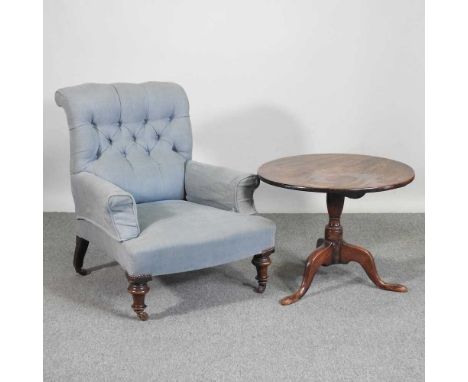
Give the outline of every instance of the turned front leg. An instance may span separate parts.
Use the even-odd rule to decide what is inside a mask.
[[[258,283],[258,287],[254,290],[258,293],[262,293],[265,291],[268,279],[268,267],[271,263],[270,255],[274,252],[274,248],[269,250],[265,251],[260,254],[254,256],[252,260],[252,264],[256,267],[257,273],[256,279]]]
[[[148,281],[151,281],[152,277],[151,275],[145,275],[131,276],[127,274],[127,278],[129,282],[128,291],[132,296],[133,300],[132,308],[137,315],[140,320],[145,321],[148,319],[148,314],[144,311],[146,307],[145,302],[145,296],[149,291],[150,288],[147,284]]]

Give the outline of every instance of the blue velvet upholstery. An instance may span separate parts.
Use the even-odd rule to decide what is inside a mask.
[[[256,175],[191,161],[192,149],[192,136],[189,115],[189,105],[185,92],[180,86],[171,83],[150,82],[141,84],[87,84],[61,89],[56,92],[56,102],[66,110],[70,133],[70,141],[72,189],[78,222],[77,234],[112,255],[130,275],[148,274],[155,275],[193,270],[217,265],[251,256],[274,247],[275,225],[267,219],[257,216],[248,216],[256,213],[253,201],[253,194],[259,183]]]

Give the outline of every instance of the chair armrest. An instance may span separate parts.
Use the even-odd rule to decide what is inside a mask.
[[[186,167],[185,179],[186,199],[192,202],[206,205],[226,210],[229,210],[244,214],[255,214],[256,210],[254,204],[253,196],[254,190],[259,186],[259,179],[256,175],[245,173],[222,167],[205,164],[193,161],[188,161]]]
[[[76,214],[77,219],[83,219],[102,229],[113,238],[119,241],[125,241],[138,236],[140,232],[137,215],[137,210],[135,201],[132,195],[119,187],[105,180],[90,173],[85,172],[81,172],[71,176],[72,190],[75,203]]]

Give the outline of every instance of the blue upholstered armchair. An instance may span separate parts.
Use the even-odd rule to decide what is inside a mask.
[[[61,89],[56,92],[56,103],[65,109],[70,131],[71,169],[71,182],[76,211],[77,231],[74,264],[75,270],[83,276],[89,273],[82,265],[89,242],[111,255],[124,269],[129,282],[128,292],[134,297],[132,307],[140,320],[148,319],[144,298],[149,289],[147,282],[157,275],[189,271],[218,265],[253,256],[252,262],[257,270],[257,292],[263,293],[267,282],[267,269],[271,262],[269,256],[274,252],[275,224],[255,214],[253,194],[259,183],[258,176],[192,161],[192,139],[188,101],[184,90],[174,83],[150,82],[141,84],[87,84]]]

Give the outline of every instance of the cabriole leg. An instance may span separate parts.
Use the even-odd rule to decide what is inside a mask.
[[[331,242],[324,242],[320,247],[316,249],[309,255],[305,270],[304,271],[303,279],[299,288],[295,293],[287,297],[284,298],[279,302],[283,305],[288,305],[292,304],[296,302],[303,297],[308,290],[313,280],[315,275],[320,267],[325,264],[329,264],[331,262],[333,251],[333,246]]]
[[[378,274],[374,259],[371,253],[366,249],[358,246],[343,242],[341,250],[341,255],[340,262],[345,264],[351,261],[354,261],[361,265],[370,279],[372,280],[375,285],[381,289],[397,292],[407,292],[407,289],[404,285],[398,284],[387,283],[382,280]]]

